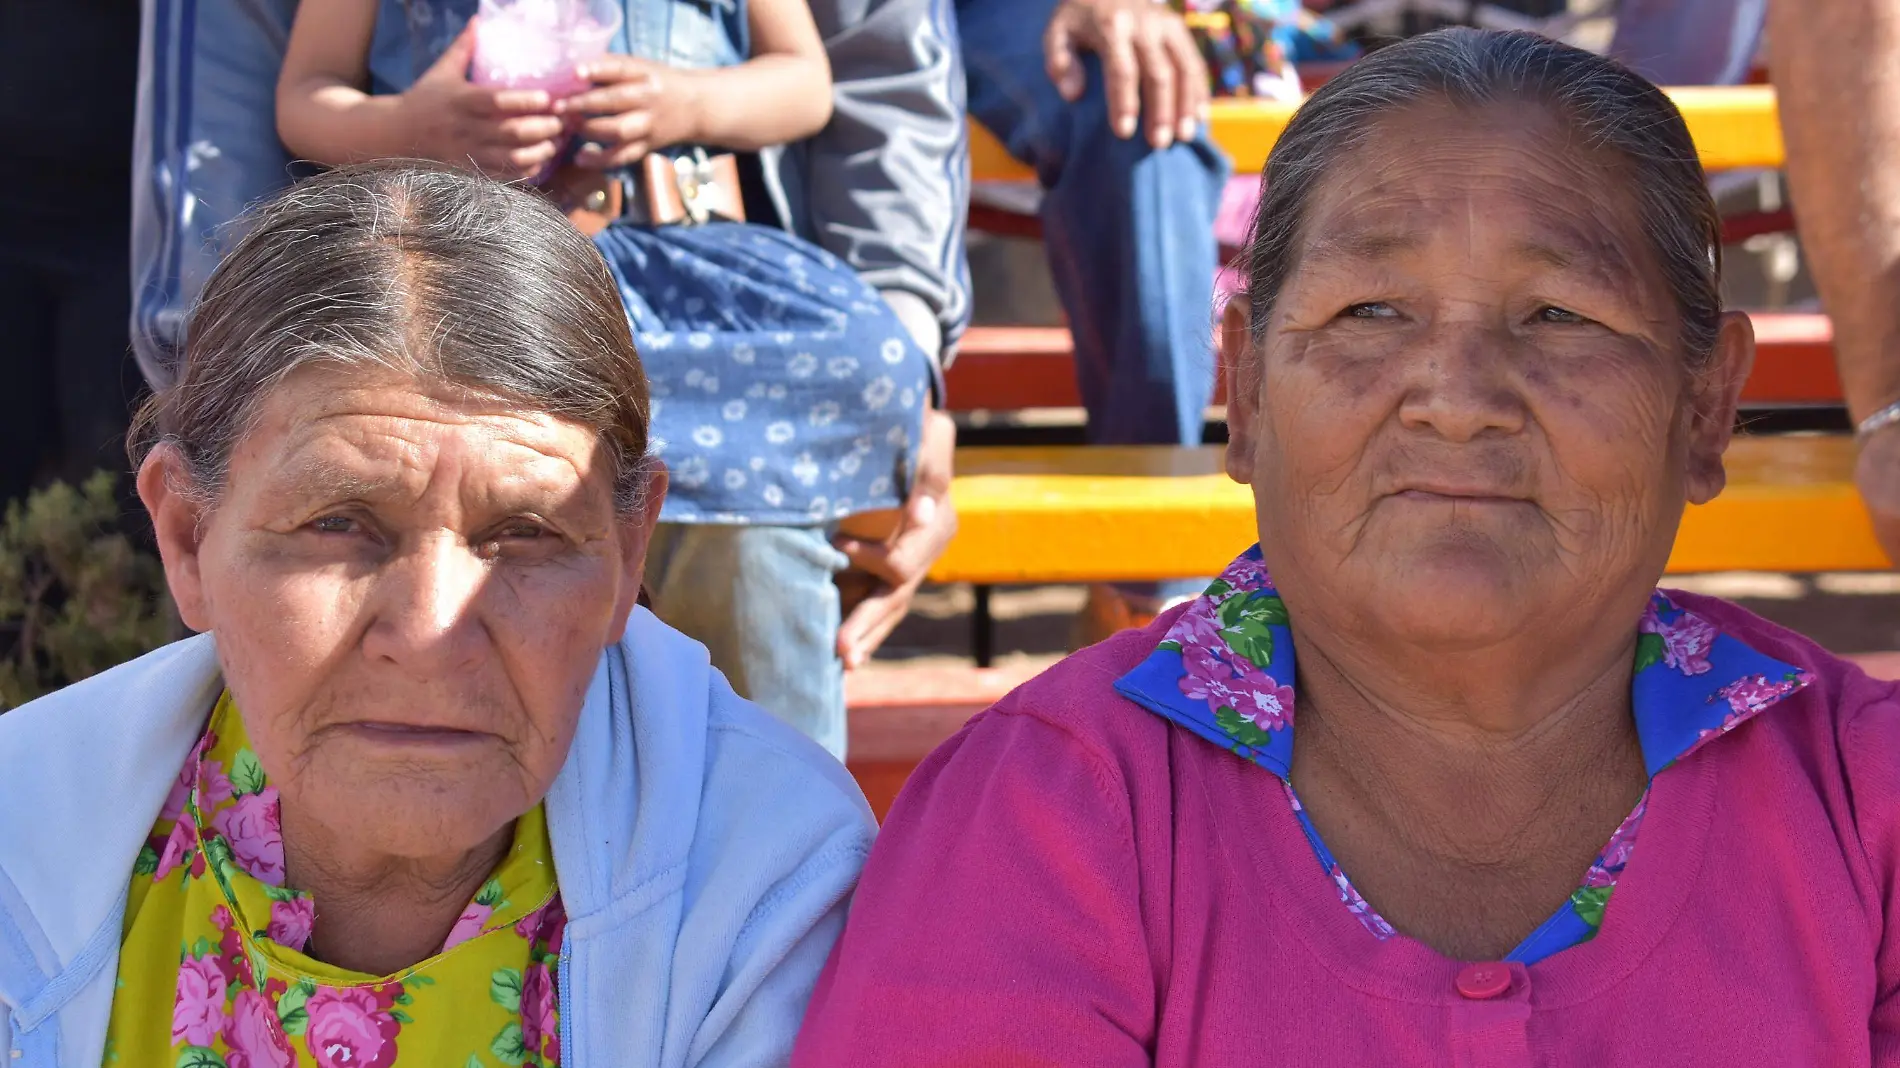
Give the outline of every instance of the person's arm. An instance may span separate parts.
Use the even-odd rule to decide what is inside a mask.
[[[1144,888],[1138,862],[1132,808],[1123,778],[1110,759],[1067,731],[1001,705],[978,719],[920,764],[887,818],[866,866],[844,932],[816,986],[792,1060],[792,1068],[916,1068],[982,1065],[1150,1068],[1159,994],[1143,907],[1165,916],[1154,879]]]
[[[968,273],[962,244],[968,205],[968,121],[953,6],[933,0],[813,0],[810,9],[829,56],[833,83],[833,120],[813,137],[788,147],[775,162],[798,202],[790,206],[798,233],[842,259],[881,294],[919,346],[937,365],[936,404],[942,406],[941,369],[969,317]],[[956,427],[941,410],[926,413],[915,479],[893,536],[858,537],[844,530],[835,541],[853,564],[839,579],[844,614],[837,638],[838,655],[852,669],[866,661],[907,613],[917,590],[957,529],[950,493]]]
[[[1835,348],[1847,406],[1855,422],[1900,399],[1900,4],[1878,0],[1835,0],[1821,5],[1795,0],[1774,0],[1769,11],[1771,69],[1778,94],[1791,191],[1801,237],[1821,296],[1833,323]],[[1864,441],[1856,478],[1888,556],[1900,561],[1900,424],[1877,432]]]
[[[833,78],[833,120],[814,136],[787,148],[780,169],[795,176],[790,188],[800,201],[791,207],[800,234],[842,259],[881,292],[923,350],[942,365],[966,325],[969,313],[969,284],[963,244],[969,197],[968,138],[965,85],[953,5],[935,0],[812,0],[810,8],[827,50]]]
[[[531,175],[556,154],[563,122],[550,114],[548,94],[540,90],[497,90],[471,84],[465,76],[475,42],[472,23],[407,92],[380,96],[369,94],[367,59],[376,23],[377,0],[329,0],[299,5],[276,90],[277,129],[285,146],[298,157],[329,165],[380,158],[417,157],[470,167],[500,178]]]
[[[697,70],[679,69],[625,55],[607,55],[585,65],[581,74],[599,87],[558,102],[555,113],[571,117],[590,116],[577,127],[585,146],[574,161],[582,167],[605,168],[633,163],[648,152],[678,144],[699,144],[749,152],[807,137],[824,127],[831,115],[831,75],[823,44],[804,0],[751,0],[747,7],[753,55],[736,66]]]

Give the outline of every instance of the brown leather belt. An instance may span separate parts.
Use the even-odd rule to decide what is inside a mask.
[[[702,151],[686,156],[671,157],[657,153],[644,156],[633,173],[623,176],[569,166],[558,169],[546,189],[578,229],[591,237],[619,219],[654,226],[701,224],[715,218],[739,221],[745,220],[737,160],[733,154],[708,155]]]

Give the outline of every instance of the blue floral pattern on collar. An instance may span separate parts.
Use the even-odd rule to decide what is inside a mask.
[[[1115,682],[1118,693],[1278,776],[1303,831],[1346,906],[1375,938],[1390,938],[1396,931],[1358,893],[1324,844],[1290,783],[1295,707],[1295,656],[1287,612],[1256,546],[1240,556],[1179,616],[1153,654]],[[1631,707],[1648,776],[1652,777],[1810,683],[1812,676],[1718,631],[1707,619],[1676,606],[1659,590],[1639,622]],[[1647,790],[1592,864],[1568,902],[1505,958],[1529,964],[1592,938],[1601,927],[1608,899],[1632,852],[1648,801]]]

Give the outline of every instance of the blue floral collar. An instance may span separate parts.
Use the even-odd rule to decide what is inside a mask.
[[[1286,608],[1273,586],[1257,546],[1238,558],[1176,621],[1153,654],[1116,682],[1116,690],[1131,700],[1275,774],[1319,864],[1333,882],[1343,903],[1373,937],[1384,940],[1398,933],[1357,890],[1328,849],[1289,780],[1293,740],[1295,662]],[[1811,676],[1720,632],[1704,618],[1676,606],[1658,591],[1640,621],[1631,701],[1639,740],[1649,777],[1807,685]],[[1529,965],[1595,937],[1602,925],[1612,892],[1631,856],[1650,796],[1647,789],[1595,859],[1565,903],[1505,958]]]
[[[1153,654],[1115,683],[1121,695],[1286,779],[1290,774],[1295,704],[1295,653],[1285,604],[1275,590],[1257,545],[1236,559],[1175,622]],[[1808,673],[1757,651],[1657,592],[1640,622],[1631,702],[1646,769],[1652,778],[1667,766],[1810,683]]]

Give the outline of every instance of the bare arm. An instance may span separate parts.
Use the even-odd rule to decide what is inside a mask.
[[[1836,348],[1848,406],[1856,421],[1900,397],[1900,4],[1889,0],[1834,0],[1820,5],[1797,0],[1775,0],[1770,9],[1771,57],[1787,151],[1787,169],[1797,207],[1801,234],[1818,286],[1834,323]]]
[[[367,58],[376,22],[377,0],[327,0],[299,5],[275,95],[279,136],[295,156],[330,165],[377,158],[418,157],[471,167],[499,177],[516,177],[531,173],[555,154],[562,121],[550,114],[547,94],[539,90],[493,90],[470,84],[465,75],[473,45],[472,29],[464,32],[440,59],[403,94],[378,96],[368,93]]]
[[[696,141],[747,151],[804,139],[818,132],[829,120],[832,108],[832,83],[827,55],[806,0],[753,0],[748,6],[753,55],[745,64],[723,70],[694,72],[705,84],[699,96],[699,126]]]
[[[607,55],[585,66],[582,74],[600,87],[556,103],[556,114],[591,117],[578,127],[587,146],[576,155],[576,165],[603,169],[633,162],[652,151],[678,144],[701,144],[748,152],[803,139],[822,129],[830,118],[832,103],[829,63],[806,0],[754,0],[748,6],[753,56],[737,66],[700,70],[679,69],[624,55]]]
[[[1841,378],[1850,414],[1857,421],[1900,398],[1900,3],[1893,0],[1830,0],[1820,5],[1799,0],[1775,0],[1770,6],[1771,61],[1787,151],[1787,167],[1801,234],[1820,293],[1832,318]],[[1900,560],[1900,427],[1891,427],[1865,440],[1855,476],[1889,557]]]

